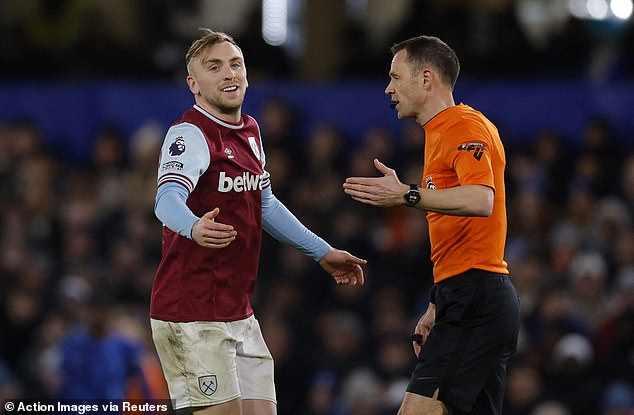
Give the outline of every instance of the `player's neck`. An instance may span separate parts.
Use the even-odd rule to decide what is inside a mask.
[[[234,110],[228,111],[223,111],[217,107],[211,106],[203,102],[197,100],[196,104],[201,108],[210,114],[214,117],[222,121],[230,123],[240,123],[242,115],[241,112],[241,107]]]

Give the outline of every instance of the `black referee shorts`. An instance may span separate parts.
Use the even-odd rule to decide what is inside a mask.
[[[438,399],[452,408],[452,414],[474,414],[501,415],[503,402],[507,363],[516,348],[520,322],[519,301],[516,291],[508,276],[473,269],[436,284],[433,300],[436,306],[435,323],[419,356],[408,387],[408,392],[430,397],[438,390]]]

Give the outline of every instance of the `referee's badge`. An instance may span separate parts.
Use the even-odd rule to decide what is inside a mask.
[[[210,397],[217,389],[217,379],[216,375],[208,375],[204,376],[198,378],[199,382],[199,387],[202,393]]]
[[[250,136],[249,135],[248,139],[250,146],[257,159],[261,161],[261,156],[259,148],[255,138],[256,137]]]

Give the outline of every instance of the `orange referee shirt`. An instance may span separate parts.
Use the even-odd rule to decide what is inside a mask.
[[[434,265],[434,282],[439,282],[473,268],[498,273],[508,274],[507,264],[504,260],[504,249],[506,240],[507,224],[505,201],[504,171],[506,162],[504,149],[496,127],[483,114],[464,104],[459,104],[443,111],[430,120],[424,127],[426,135],[422,187],[429,189],[444,189],[464,185],[484,185],[493,189],[495,193],[493,210],[489,217],[470,217],[452,216],[431,212],[427,212],[431,247],[431,259]]]

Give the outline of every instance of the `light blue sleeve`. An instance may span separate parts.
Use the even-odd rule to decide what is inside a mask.
[[[262,190],[263,229],[272,236],[279,241],[293,246],[316,261],[318,261],[326,254],[330,247],[330,245],[303,225],[273,194],[270,186]]]
[[[158,187],[154,210],[155,214],[160,221],[171,230],[191,239],[191,233],[194,223],[199,219],[189,208],[185,203],[189,194],[188,190],[181,184],[174,182],[167,182]]]

